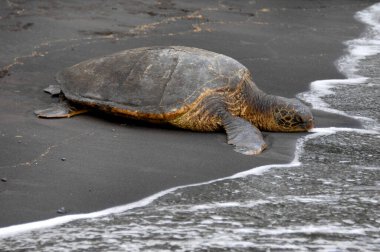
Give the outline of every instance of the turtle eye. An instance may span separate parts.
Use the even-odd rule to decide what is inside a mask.
[[[303,121],[301,117],[299,115],[295,115],[293,119],[293,122],[299,124],[303,123]]]

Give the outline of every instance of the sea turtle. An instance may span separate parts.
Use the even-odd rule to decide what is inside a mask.
[[[197,131],[215,131],[223,128],[227,134],[228,143],[234,145],[236,151],[247,155],[260,153],[267,147],[260,130],[268,131],[291,132],[307,131],[313,127],[313,119],[310,109],[298,100],[265,94],[253,83],[249,70],[239,62],[227,56],[202,49],[179,46],[170,46],[166,47],[146,47],[127,50],[106,56],[85,61],[67,68],[57,74],[56,78],[59,85],[50,85],[45,91],[53,95],[60,94],[62,98],[60,103],[46,109],[34,111],[38,117],[49,118],[69,117],[85,112],[89,109],[97,109],[131,118],[153,122],[166,123],[185,129]]]

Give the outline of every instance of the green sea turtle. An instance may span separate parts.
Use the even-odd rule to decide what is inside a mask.
[[[249,70],[239,62],[227,56],[201,49],[177,46],[167,47],[146,47],[127,50],[106,56],[85,61],[67,68],[57,74],[56,78],[59,85],[51,85],[45,91],[53,95],[60,94],[62,98],[60,103],[43,110],[36,110],[35,114],[40,117],[49,118],[69,117],[85,112],[89,109],[97,109],[131,118],[153,122],[170,124],[180,128],[198,131],[215,131],[223,128],[227,132],[228,143],[234,145],[236,151],[245,154],[257,154],[261,152],[267,147],[260,130],[268,131],[291,132],[307,131],[313,127],[313,119],[310,109],[298,100],[265,94],[253,83]]]

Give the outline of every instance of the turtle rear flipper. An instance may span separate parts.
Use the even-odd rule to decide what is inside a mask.
[[[59,95],[61,92],[62,91],[60,85],[49,85],[48,87],[43,90],[43,91],[52,95],[53,96]]]
[[[263,139],[262,135],[259,129],[258,129],[249,122],[239,117],[231,116],[233,115],[227,115],[223,120],[223,124],[226,131],[228,140],[228,144],[231,144],[235,146],[235,151],[243,154],[250,155],[255,155],[261,153],[265,148],[266,150],[267,145]]]
[[[62,102],[57,104],[53,104],[49,107],[45,109],[37,110],[33,111],[38,117],[43,118],[67,118],[80,114],[85,113],[88,111],[85,109],[81,109],[73,107],[68,104],[64,102]]]

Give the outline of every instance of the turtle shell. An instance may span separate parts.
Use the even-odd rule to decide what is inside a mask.
[[[106,56],[85,61],[67,68],[57,74],[57,80],[61,87],[64,94],[69,100],[79,103],[96,106],[101,109],[123,111],[127,114],[130,111],[141,114],[162,115],[169,113],[174,113],[187,105],[190,106],[200,95],[208,90],[227,88],[234,89],[241,81],[244,75],[248,70],[237,61],[224,55],[196,48],[176,46],[169,47],[149,47],[127,50]]]

